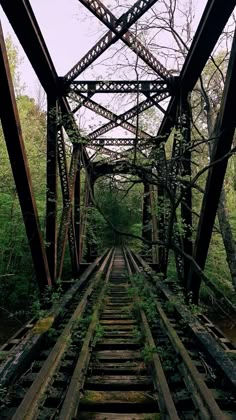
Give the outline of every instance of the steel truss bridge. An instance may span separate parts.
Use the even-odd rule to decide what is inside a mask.
[[[138,255],[127,249],[109,250],[92,262],[89,247],[87,252],[88,264],[82,263],[84,254],[88,212],[92,199],[94,183],[102,176],[124,175],[140,178],[144,188],[142,200],[142,236],[150,251],[152,268],[166,274],[168,266],[168,246],[175,253],[176,271],[187,296],[191,296],[192,303],[198,303],[201,280],[200,271],[204,270],[236,125],[236,34],[233,39],[221,102],[213,133],[215,141],[206,181],[196,234],[193,238],[191,181],[188,187],[181,185],[180,213],[185,229],[180,235],[171,237],[168,230],[171,214],[168,193],[176,195],[176,182],[179,178],[190,179],[192,174],[190,96],[228,20],[233,13],[236,0],[208,0],[190,47],[179,74],[174,76],[132,31],[132,26],[159,0],[138,0],[118,18],[99,0],[78,0],[108,29],[98,41],[64,76],[58,75],[29,0],[0,0],[2,8],[22,46],[47,96],[47,148],[45,180],[46,184],[46,221],[44,242],[38,215],[10,70],[3,31],[0,24],[0,118],[31,252],[34,269],[40,293],[44,293],[46,287],[53,288],[63,271],[66,247],[70,250],[71,272],[74,278],[80,278],[64,296],[64,315],[60,315],[57,307],[52,310],[46,324],[28,325],[1,350],[6,353],[8,348],[15,349],[0,367],[1,390],[16,380],[17,397],[9,400],[7,410],[15,413],[14,419],[35,418],[40,407],[42,418],[75,418],[81,397],[83,418],[87,418],[93,402],[80,394],[84,384],[89,391],[98,389],[120,391],[152,389],[152,399],[134,400],[134,406],[146,413],[159,413],[163,418],[178,419],[182,399],[173,395],[167,383],[170,378],[162,369],[161,360],[157,353],[149,355],[154,371],[154,389],[151,376],[138,362],[141,356],[141,346],[130,337],[131,327],[138,325],[134,315],[122,312],[132,299],[127,293],[128,285],[134,286],[131,280],[124,281],[123,274],[143,274],[159,321],[154,325],[155,333],[150,332],[153,326],[141,308],[139,313],[146,343],[149,349],[161,342],[168,349],[170,345],[181,370],[180,374],[190,411],[182,404],[183,418],[221,419],[224,414],[236,413],[235,391],[236,383],[235,367],[227,352],[235,350],[206,319],[201,318],[208,326],[207,333],[200,323],[186,314],[187,308],[178,306],[172,316],[165,312],[165,304],[175,292],[149,273],[147,263]],[[82,80],[77,79],[116,41],[122,41],[150,69],[153,80]],[[116,114],[95,98],[111,93],[142,95],[135,105]],[[84,107],[108,121],[85,135],[77,124],[76,113]],[[154,106],[162,116],[162,121],[155,128],[155,136],[137,124],[138,117]],[[82,343],[72,335],[75,320],[86,315],[87,307],[93,314]],[[143,169],[142,164],[131,165],[129,155],[139,152],[147,159],[154,150],[155,172],[152,167]],[[44,334],[57,321],[57,338],[50,348],[45,346]],[[101,341],[90,344],[100,321],[106,333]],[[130,133],[130,137],[108,137],[111,130],[119,127]],[[171,164],[166,163],[165,144],[172,135]],[[58,184],[60,180],[63,207],[58,227]],[[102,361],[104,370],[91,359],[91,345],[96,359]],[[35,363],[20,377],[28,358]],[[117,402],[112,400],[104,410],[117,410]],[[181,339],[177,334],[183,327],[183,318],[189,325],[190,330],[183,329]],[[208,385],[221,395],[221,404],[211,392]],[[72,149],[69,165],[66,153],[69,140]],[[82,169],[85,174],[85,191],[82,195]],[[123,413],[132,409],[122,400]],[[134,368],[140,368],[144,373],[134,377]],[[20,399],[22,382],[27,394]],[[69,375],[67,369],[71,359],[74,365]],[[152,297],[154,284],[157,291],[157,301]],[[73,350],[77,345],[81,350],[78,357]],[[66,348],[71,336],[74,347]],[[110,323],[120,324],[111,332]],[[196,369],[199,365],[204,366],[204,374]],[[157,187],[153,185],[153,175],[158,179]],[[159,203],[161,208],[157,217],[155,210]],[[181,135],[181,142],[176,134],[176,128]],[[105,278],[103,286],[99,283],[101,278]],[[120,372],[119,381],[113,377]],[[135,300],[140,301],[141,297],[135,294]],[[167,176],[171,180],[166,189]],[[114,359],[118,370],[114,373]],[[24,348],[19,342],[24,337]],[[158,393],[158,404],[153,403]],[[194,353],[195,363],[189,356]],[[96,161],[96,155],[104,158]],[[123,377],[124,368],[128,379]]]
[[[82,167],[88,165],[92,174],[93,164],[89,157],[87,147],[114,159],[123,159],[135,146],[136,142],[134,138],[110,138],[103,136],[114,128],[120,126],[137,137],[140,150],[159,148],[160,168],[163,155],[163,143],[168,137],[175,126],[184,126],[185,151],[174,148],[173,157],[182,154],[182,175],[191,175],[191,153],[187,145],[191,142],[190,123],[188,117],[188,98],[199,78],[203,69],[235,6],[235,0],[226,1],[223,8],[220,0],[209,0],[206,5],[191,46],[179,75],[173,77],[171,73],[133,33],[131,28],[145,12],[155,4],[157,0],[139,0],[127,11],[118,18],[98,0],[79,0],[83,5],[107,27],[107,33],[62,77],[58,75],[29,1],[0,0],[1,5],[37,75],[39,80],[47,95],[48,118],[47,137],[47,173],[45,174],[47,186],[46,207],[46,242],[50,245],[45,249],[38,220],[38,216],[25,154],[24,145],[3,35],[1,31],[0,91],[1,95],[0,112],[2,125],[32,254],[32,259],[41,292],[48,285],[53,285],[56,279],[61,276],[67,240],[69,244],[73,271],[78,273],[83,250],[83,242],[86,226],[86,215],[80,211],[80,172]],[[200,268],[204,269],[207,256],[219,199],[227,164],[226,158],[220,164],[211,166],[208,174],[196,237],[194,244],[191,237],[192,216],[191,209],[191,188],[187,189],[183,197],[182,218],[188,228],[182,239],[183,251],[193,257]],[[153,72],[155,80],[95,80],[81,81],[76,79],[113,44],[119,40],[125,43]],[[235,117],[231,111],[235,104],[235,41],[233,41],[229,65],[217,123],[213,133],[218,139],[214,152],[213,161],[221,160],[230,151],[235,127]],[[141,93],[146,98],[134,106],[118,115],[95,101],[92,97],[97,93]],[[107,119],[106,123],[85,136],[80,131],[74,115],[82,106]],[[163,119],[154,136],[142,129],[137,128],[132,119],[151,107],[157,107],[163,114]],[[197,302],[200,283],[200,278],[188,262],[179,261],[183,271],[187,289],[193,294],[193,300]],[[56,223],[57,205],[57,166],[59,170],[64,206],[59,230]],[[73,131],[73,151],[69,170],[66,166],[64,132],[70,137]],[[160,266],[165,271],[166,257],[163,252],[159,250],[157,259]],[[128,151],[112,150],[107,146],[129,146]],[[159,224],[159,238],[164,239],[165,233],[163,223]],[[84,213],[90,199],[88,190],[83,208]],[[158,200],[162,200],[165,194],[161,187],[158,192]],[[169,106],[165,110],[161,102],[169,98]],[[144,214],[149,201],[144,193]],[[176,166],[175,171],[176,177],[179,170]],[[151,190],[147,184],[145,190]],[[167,214],[161,217],[166,220]]]

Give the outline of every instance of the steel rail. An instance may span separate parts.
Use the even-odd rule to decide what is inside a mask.
[[[54,373],[58,367],[69,344],[69,339],[71,335],[74,322],[81,316],[85,310],[88,301],[101,279],[102,274],[111,257],[112,251],[110,250],[100,267],[92,283],[86,291],[82,299],[68,322],[50,353],[47,359],[37,375],[35,380],[27,392],[23,400],[17,409],[11,420],[35,419],[36,414],[38,409],[38,405],[41,397],[44,393]]]
[[[91,357],[91,353],[89,350],[90,345],[94,335],[96,327],[99,321],[99,317],[103,302],[106,291],[107,283],[108,283],[114,259],[114,251],[113,251],[103,285],[102,289],[98,297],[97,302],[98,302],[94,308],[92,320],[89,326],[81,349],[80,354],[73,373],[62,407],[60,411],[59,420],[69,420],[73,418],[77,415],[77,410],[80,402],[81,390],[83,386],[89,362]]]
[[[80,277],[80,279],[66,292],[60,305],[56,304],[48,312],[45,317],[38,321],[34,322],[31,319],[30,325],[26,325],[26,331],[25,335],[22,335],[22,329],[21,329],[9,339],[7,343],[0,347],[0,351],[4,356],[4,360],[1,364],[0,369],[0,386],[3,388],[7,387],[10,383],[12,384],[17,376],[19,371],[22,371],[22,366],[27,366],[27,358],[33,359],[33,354],[40,346],[44,334],[51,328],[68,305],[73,303],[73,300],[77,293],[85,287],[90,277],[105,257],[106,253],[106,251],[92,263],[89,266]],[[16,354],[19,355],[16,360]],[[15,340],[19,337],[19,341]],[[30,350],[25,351],[26,348]]]
[[[178,304],[174,304],[176,310],[180,317],[184,319],[188,319],[188,324],[192,332],[196,339],[201,345],[225,377],[230,384],[232,389],[236,389],[236,373],[235,366],[233,362],[227,354],[225,353],[223,348],[212,336],[203,326],[201,322],[195,317],[193,317],[188,309],[182,305]],[[173,301],[173,294],[169,288],[155,277],[154,280],[155,273],[151,270],[149,265],[137,254],[135,252],[135,259],[137,260],[144,271],[148,276],[150,280],[155,286],[163,295],[167,301]]]
[[[152,359],[151,363],[154,371],[154,382],[159,394],[159,402],[161,413],[160,413],[163,418],[167,417],[172,420],[178,420],[180,419],[177,412],[167,381],[158,353],[152,354]],[[156,348],[155,344],[148,321],[145,312],[139,306],[139,310],[141,317],[141,321],[147,345],[151,348]],[[129,275],[130,275],[132,285],[135,286],[131,276],[135,273],[141,273],[137,265],[136,265],[130,252],[123,252],[125,257]],[[128,261],[132,261],[132,264],[135,269],[135,271],[132,270]],[[136,298],[137,302],[141,302],[140,298],[137,295]]]
[[[182,363],[181,370],[186,384],[194,402],[198,409],[202,419],[211,419],[222,420],[227,419],[219,407],[212,393],[202,379],[186,349],[183,343],[174,329],[171,325],[160,303],[154,297],[150,289],[149,293],[155,302],[156,308],[162,322],[165,330],[174,349]],[[141,273],[141,271],[129,250],[128,252],[129,257],[136,272]]]

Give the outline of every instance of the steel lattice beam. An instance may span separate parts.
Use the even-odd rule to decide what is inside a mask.
[[[116,41],[121,38],[125,44],[129,47],[151,68],[163,79],[167,79],[170,75],[168,71],[146,47],[138,38],[138,37],[127,29],[135,22],[134,17],[139,18],[140,14],[137,9],[137,12],[129,22],[125,24],[125,30],[123,34],[119,30],[119,26],[126,20],[129,11],[125,13],[118,19],[98,0],[82,0],[83,5],[89,10],[110,29],[88,52],[64,77],[65,82],[69,83],[75,79],[91,64],[109,48]],[[139,2],[144,12],[147,10],[147,6],[151,7],[154,3],[150,2]],[[134,5],[131,9],[133,9]]]
[[[106,81],[98,80],[96,81],[76,81],[72,83],[68,89],[69,92],[73,91],[81,93],[86,93],[90,95],[97,93],[144,93],[147,95],[154,93],[169,92],[168,85],[165,81],[158,80],[158,81],[143,80],[139,81]]]
[[[90,141],[85,145],[89,147],[92,146],[100,147],[107,146],[134,146],[137,144],[143,148],[148,148],[153,146],[156,144],[157,138],[153,137],[154,138],[137,138],[139,139],[133,138],[96,138]]]

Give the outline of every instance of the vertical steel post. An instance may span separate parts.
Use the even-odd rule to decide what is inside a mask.
[[[31,251],[32,258],[40,291],[42,292],[47,285],[51,286],[51,281],[46,254],[40,229],[36,204],[33,192],[32,184],[20,123],[14,92],[3,34],[1,24],[0,25],[0,115],[1,121],[13,174],[23,217]]]
[[[47,180],[46,203],[46,240],[47,246],[46,250],[51,278],[53,283],[56,281],[57,253],[57,132],[58,114],[57,101],[55,96],[48,95],[47,100]]]

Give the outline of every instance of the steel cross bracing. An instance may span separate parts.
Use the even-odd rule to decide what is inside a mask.
[[[129,11],[125,13],[118,19],[99,1],[87,0],[89,1],[83,0],[82,4],[86,7],[100,20],[110,29],[95,45],[65,76],[65,82],[69,83],[75,79],[104,52],[115,42],[119,39],[122,39],[124,43],[132,49],[147,65],[152,68],[157,75],[164,79],[168,78],[170,74],[168,71],[146,47],[138,38],[138,37],[127,29],[141,16],[141,11],[143,6],[143,13],[147,10],[148,2],[138,1],[131,9],[132,18],[127,23],[127,16],[129,16]],[[148,8],[152,6],[155,2],[150,1]],[[119,30],[120,25],[123,25],[123,32]],[[136,7],[136,15],[133,11]]]
[[[121,125],[131,118],[135,117],[140,113],[148,109],[153,106],[153,100],[155,100],[155,104],[160,102],[169,97],[169,93],[165,93],[159,94],[155,94],[150,98],[143,101],[118,116],[116,116],[116,120],[108,123],[95,130],[87,136],[91,139],[94,139],[99,136],[103,135],[119,125]],[[153,137],[150,135],[146,135],[146,133],[144,137],[149,137],[149,138]],[[136,131],[135,129],[135,133],[136,135]]]
[[[86,97],[80,93],[76,92],[76,95],[75,95],[71,93],[69,97],[75,101],[75,102],[79,102],[79,106],[84,106],[94,112],[101,116],[110,120],[116,125],[114,126],[120,125],[125,129],[135,134],[137,130],[135,126],[134,125],[127,122],[119,116],[105,108],[89,98]],[[141,136],[146,137],[150,137],[150,134],[147,133],[142,130],[137,131]],[[77,111],[78,110],[78,106],[77,105],[76,110]]]

